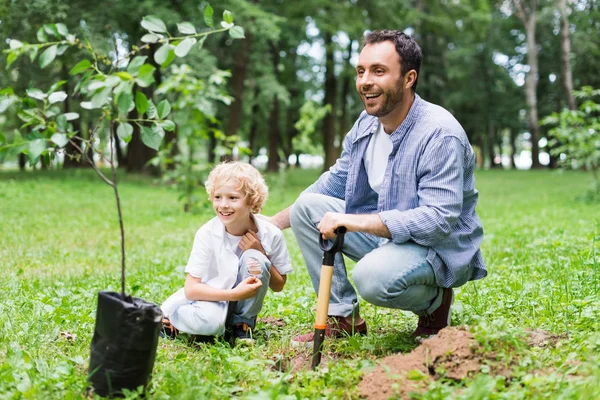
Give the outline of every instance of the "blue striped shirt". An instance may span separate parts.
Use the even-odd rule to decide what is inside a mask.
[[[475,156],[465,132],[457,120],[446,109],[425,101],[415,94],[414,102],[405,120],[391,135],[393,146],[388,161],[379,195],[370,187],[364,161],[365,153],[372,135],[377,131],[379,119],[363,112],[345,139],[342,154],[335,164],[305,191],[331,196],[344,200],[346,213],[357,214],[377,213],[390,232],[394,243],[403,243],[409,240],[429,248],[427,259],[433,267],[438,285],[442,287],[457,287],[470,280],[481,279],[487,275],[480,248],[483,237],[483,228],[475,210],[478,197],[474,177]]]

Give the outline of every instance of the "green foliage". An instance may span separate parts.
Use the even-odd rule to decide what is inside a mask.
[[[574,92],[575,97],[580,100],[580,107],[576,110],[563,109],[560,113],[554,113],[543,120],[541,124],[551,126],[549,134],[552,138],[550,142],[552,154],[558,157],[562,157],[563,164],[573,168],[583,168],[591,172],[594,178],[594,196],[600,201],[600,182],[598,176],[598,170],[600,166],[600,104],[596,101],[600,100],[600,90],[588,86]]]
[[[319,154],[319,141],[315,134],[317,131],[317,126],[325,116],[329,113],[331,109],[330,105],[320,106],[313,101],[307,101],[302,106],[300,110],[300,117],[295,126],[299,133],[298,135],[293,138],[293,146],[296,151],[311,154]]]

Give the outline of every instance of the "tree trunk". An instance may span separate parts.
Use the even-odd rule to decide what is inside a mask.
[[[270,116],[270,124],[268,136],[268,157],[267,172],[277,172],[279,169],[279,156],[278,152],[281,134],[279,116],[279,101],[276,95],[273,98],[273,104]],[[273,59],[273,73],[276,80],[278,80],[279,52],[277,47],[274,43],[271,43],[271,52]]]
[[[208,135],[209,139],[207,149],[207,160],[210,165],[214,164],[216,160],[216,156],[215,152],[217,143],[217,140],[213,129],[209,129],[208,131]]]
[[[529,124],[531,136],[531,145],[532,169],[537,169],[541,167],[539,160],[539,138],[538,121],[537,98],[538,66],[537,45],[535,37],[536,33],[536,20],[537,0],[531,0],[529,9],[525,9],[521,1],[513,0],[517,8],[517,14],[524,24],[526,32],[527,46],[527,58],[530,69],[527,75],[525,83],[526,89],[526,99],[529,110]]]
[[[486,145],[487,143],[488,154],[490,162],[490,168],[493,169],[499,167],[495,160],[495,150],[496,136],[495,138],[496,133],[494,130],[493,124],[488,123],[487,136]]]
[[[26,167],[27,163],[27,158],[25,154],[23,153],[19,153],[18,158],[19,171],[24,171]]]
[[[249,157],[250,164],[257,154],[256,147],[257,147],[255,143],[258,131],[258,124],[259,118],[258,114],[259,110],[259,103],[257,100],[260,93],[258,85],[256,85],[254,89],[254,93],[253,98],[254,102],[252,106],[251,115],[252,120],[249,132],[249,136],[248,140],[251,153]]]
[[[565,97],[570,110],[575,110],[576,106],[575,99],[573,95],[573,80],[570,59],[571,48],[566,4],[566,0],[558,0],[557,3],[560,13],[560,26],[561,48],[561,67],[562,81],[565,92]]]
[[[342,146],[345,136],[350,129],[351,125],[348,113],[347,100],[351,90],[352,82],[352,78],[354,74],[354,69],[350,62],[352,55],[352,48],[355,41],[351,40],[348,46],[348,51],[345,58],[345,69],[342,82],[342,91],[340,99],[340,105],[341,113],[340,120],[339,139],[338,154],[340,154]]]
[[[480,132],[478,135],[477,133],[476,141],[477,145],[476,146],[478,149],[476,156],[476,160],[477,168],[482,169],[483,169],[485,165],[484,146],[484,138],[483,136]]]
[[[286,136],[287,142],[285,154],[286,156],[286,165],[291,155],[295,153],[293,146],[293,138],[298,135],[299,131],[295,128],[295,124],[299,117],[299,107],[295,107],[296,99],[299,95],[300,91],[295,87],[290,88],[290,104],[287,109],[286,124]],[[299,167],[299,161],[297,157],[295,167]]]
[[[243,98],[246,78],[253,38],[252,34],[246,32],[246,38],[238,43],[241,45],[237,52],[232,70],[231,85],[231,94],[234,99],[230,107],[230,112],[224,132],[226,136],[232,136],[236,134],[240,126],[243,109]],[[222,161],[232,161],[232,155],[228,154],[222,157]],[[227,150],[232,150],[232,148]]]
[[[511,169],[515,169],[516,167],[515,156],[516,158],[516,131],[512,129],[509,130],[510,146],[510,160],[509,168]]]
[[[324,118],[323,123],[323,146],[325,154],[324,166],[324,170],[328,170],[335,162],[338,156],[337,151],[334,145],[336,134],[336,127],[335,123],[336,113],[336,95],[337,84],[334,69],[335,65],[334,54],[334,45],[331,33],[325,33],[324,35],[326,54],[325,90],[324,101],[324,105],[330,105],[330,110]]]

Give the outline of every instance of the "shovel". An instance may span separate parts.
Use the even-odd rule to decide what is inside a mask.
[[[346,232],[346,227],[340,226],[335,230],[336,236],[333,243],[320,237],[320,247],[324,252],[323,263],[320,275],[320,279],[317,303],[317,309],[313,342],[313,355],[311,368],[314,369],[320,364],[326,328],[330,295],[334,265],[335,254],[342,249],[344,241],[344,235]]]

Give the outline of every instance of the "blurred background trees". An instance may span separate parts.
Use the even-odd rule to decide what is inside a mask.
[[[592,0],[376,0],[308,0],[300,2],[277,0],[225,0],[213,5],[215,17],[227,9],[234,12],[236,23],[244,28],[245,38],[237,41],[226,35],[208,39],[201,49],[194,48],[184,61],[178,58],[164,68],[156,62],[159,45],[151,45],[144,53],[155,67],[152,86],[139,89],[148,96],[158,90],[170,99],[177,129],[167,133],[158,151],[143,145],[137,125],[130,141],[115,144],[120,168],[130,171],[165,175],[169,171],[203,169],[210,163],[233,158],[245,158],[270,171],[298,164],[300,155],[322,156],[323,164],[309,164],[328,169],[341,150],[342,138],[363,109],[354,89],[354,67],[365,31],[385,28],[400,29],[415,37],[423,49],[424,59],[417,92],[425,99],[449,109],[463,125],[477,153],[479,168],[552,168],[571,156],[551,148],[567,149],[556,140],[549,140],[551,126],[538,124],[542,118],[565,109],[577,110],[578,104],[572,92],[584,86],[600,87],[596,64],[600,61],[600,3]],[[152,14],[163,20],[172,32],[181,21],[190,21],[197,27],[204,26],[204,13],[207,3],[182,0],[158,1],[154,0],[95,2],[76,0],[0,0],[0,30],[7,50],[12,40],[35,43],[45,36],[43,24],[62,23],[79,36],[85,36],[94,46],[110,53],[114,60],[130,51],[147,33],[139,23],[144,15]],[[96,113],[82,108],[75,90],[79,78],[68,73],[78,55],[69,49],[58,62],[44,68],[21,57],[7,70],[8,57],[0,57],[0,88],[10,87],[19,94],[33,87],[48,88],[53,82],[66,81],[62,89],[69,94],[61,112],[77,112],[81,117],[73,123],[78,135],[86,139]],[[23,122],[9,106],[5,91],[0,96],[0,161],[6,166],[28,167],[22,152],[1,146],[11,143]],[[67,158],[51,165],[39,162],[38,168],[69,168],[86,166],[80,160]],[[318,115],[307,115],[307,110],[319,111]]]

